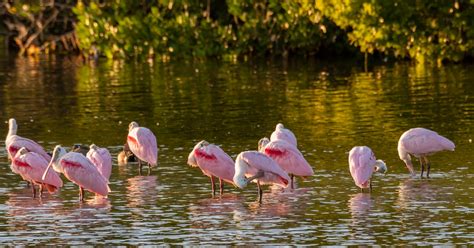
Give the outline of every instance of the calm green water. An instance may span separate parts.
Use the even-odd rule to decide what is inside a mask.
[[[126,63],[101,61],[96,64],[84,64],[70,58],[27,59],[3,56],[0,60],[0,136],[6,137],[8,118],[15,117],[18,122],[20,135],[37,140],[49,150],[58,144],[68,147],[75,143],[94,144],[108,147],[115,157],[126,138],[128,123],[133,120],[153,130],[157,137],[160,150],[159,167],[148,176],[139,176],[136,164],[121,166],[114,164],[110,185],[113,191],[107,200],[97,200],[89,193],[85,203],[78,203],[78,189],[70,182],[57,194],[34,200],[24,181],[10,171],[2,138],[0,142],[0,244],[7,244],[182,244],[279,244],[283,245],[300,244],[347,245],[362,244],[415,244],[419,245],[474,244],[474,143],[474,65],[453,65],[435,68],[404,64],[375,66],[364,72],[362,66],[355,63],[305,61],[244,63],[209,62],[205,63]],[[243,190],[226,185],[225,195],[211,198],[209,179],[198,170],[186,165],[187,156],[196,142],[202,139],[218,144],[234,158],[239,152],[256,148],[257,141],[264,136],[269,136],[279,121],[296,133],[301,151],[315,170],[316,175],[303,181],[299,178],[297,189],[283,192],[266,188],[262,205],[256,202],[256,186],[252,185]],[[455,152],[443,152],[432,156],[432,179],[410,179],[404,164],[399,160],[396,147],[399,136],[407,129],[419,126],[433,129],[454,141],[457,146]],[[356,145],[369,145],[378,157],[386,161],[390,171],[384,176],[374,176],[374,192],[362,194],[354,184],[348,170],[347,158],[349,150]]]

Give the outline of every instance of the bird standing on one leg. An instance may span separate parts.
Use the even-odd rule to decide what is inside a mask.
[[[127,138],[127,142],[130,149],[133,154],[138,158],[139,168],[140,175],[142,166],[141,162],[144,161],[148,163],[148,173],[150,173],[152,167],[156,166],[157,164],[158,150],[156,138],[152,131],[149,129],[144,127],[140,127],[137,122],[131,122],[129,125],[129,132]]]

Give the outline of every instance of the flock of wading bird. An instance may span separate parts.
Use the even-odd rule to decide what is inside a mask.
[[[258,142],[258,151],[245,151],[238,154],[235,161],[217,145],[211,144],[204,140],[197,143],[189,155],[187,163],[193,167],[199,167],[203,173],[211,179],[212,195],[216,192],[214,178],[218,178],[220,185],[220,194],[222,194],[224,181],[241,188],[246,187],[249,182],[256,182],[258,189],[258,201],[262,202],[262,190],[261,185],[267,184],[280,186],[284,188],[294,187],[294,176],[307,177],[314,175],[313,170],[297,147],[297,140],[293,132],[285,128],[282,124],[278,124],[269,139],[265,137]],[[5,143],[13,172],[20,175],[23,179],[31,183],[34,198],[36,194],[35,185],[39,185],[39,192],[40,198],[45,187],[51,194],[64,185],[59,173],[63,173],[66,178],[79,186],[79,195],[80,201],[84,200],[84,189],[106,198],[110,191],[108,184],[112,168],[112,158],[107,148],[101,148],[93,144],[88,149],[83,146],[74,146],[69,153],[58,144],[54,149],[52,155],[48,153],[35,141],[17,135],[17,124],[15,119],[10,119],[8,132]],[[416,176],[410,155],[417,157],[421,165],[421,179],[426,168],[426,177],[429,177],[431,165],[426,156],[444,150],[454,150],[455,146],[453,142],[431,130],[420,128],[414,128],[403,133],[398,142],[398,151],[400,159],[404,161],[412,176]],[[118,156],[119,164],[137,160],[141,174],[142,163],[148,163],[148,173],[152,167],[157,165],[158,148],[155,136],[151,130],[140,126],[135,122],[130,122],[129,131],[124,149]],[[374,172],[386,173],[387,168],[383,160],[376,160],[375,155],[368,146],[355,146],[349,153],[349,170],[357,186],[364,190],[372,191],[371,177]]]

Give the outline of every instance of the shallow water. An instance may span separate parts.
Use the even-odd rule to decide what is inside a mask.
[[[32,199],[30,187],[10,170],[2,139],[0,143],[0,244],[132,244],[282,244],[319,244],[323,245],[392,244],[440,245],[474,244],[474,188],[473,184],[474,94],[474,65],[451,65],[439,68],[402,64],[373,66],[366,72],[356,63],[306,61],[242,63],[209,62],[205,63],[136,63],[104,62],[83,64],[72,58],[11,58],[3,55],[0,59],[0,119],[3,123],[13,116],[19,122],[18,134],[37,140],[49,150],[58,144],[68,147],[75,143],[92,144],[107,147],[115,158],[125,140],[128,123],[133,120],[153,130],[159,140],[159,166],[149,175],[138,176],[137,164],[114,165],[109,187],[113,190],[108,199],[96,199],[89,193],[84,203],[78,202],[78,188],[68,181],[58,194]],[[209,179],[198,170],[186,165],[187,156],[196,142],[202,139],[218,144],[234,158],[241,151],[255,149],[259,139],[270,134],[279,121],[296,133],[299,147],[317,174],[304,180],[299,179],[295,191],[265,188],[262,205],[256,203],[256,186],[251,185],[242,191],[226,184],[224,196],[211,197]],[[432,156],[432,179],[409,178],[408,172],[396,151],[398,138],[405,130],[418,126],[433,129],[454,141],[457,146],[455,152],[443,152]],[[347,152],[355,145],[368,145],[389,167],[388,174],[373,176],[374,192],[361,194],[348,173]],[[5,122],[0,130],[0,137],[6,137],[7,127]]]

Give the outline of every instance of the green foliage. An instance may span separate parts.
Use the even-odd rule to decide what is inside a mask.
[[[163,0],[147,1],[117,0],[113,2],[90,1],[87,4],[80,2],[74,10],[79,20],[77,27],[77,32],[84,50],[99,51],[108,57],[149,56],[157,55],[163,58],[168,58],[172,56],[183,57],[204,57],[215,56],[234,57],[244,54],[266,54],[267,52],[277,54],[286,54],[290,51],[298,51],[309,52],[317,51],[327,38],[327,25],[322,19],[322,15],[315,8],[314,2],[302,0],[282,3],[276,0],[267,1],[261,0],[257,1],[247,0],[243,1],[229,0],[224,4],[219,0],[209,2],[210,16],[207,10],[208,6],[203,1],[195,0],[182,1]]]
[[[79,21],[76,27],[78,36],[84,51],[98,51],[108,57],[159,57],[166,59],[173,57],[220,57],[235,58],[242,55],[266,55],[270,54],[285,55],[296,53],[312,54],[331,47],[333,51],[355,46],[363,53],[380,53],[395,57],[440,62],[444,60],[460,61],[467,56],[474,56],[474,6],[471,0],[431,0],[402,1],[398,0],[297,0],[291,1],[269,0],[176,0],[120,0],[108,1],[93,0],[85,2],[79,2],[74,11]]]
[[[375,51],[404,58],[413,58],[419,61],[435,61],[439,63],[444,60],[458,61],[467,56],[473,56],[474,46],[474,6],[471,0],[456,0],[452,1],[436,0],[420,0],[412,1],[390,0],[322,0],[317,2],[317,8],[340,27],[346,30],[351,43],[359,47],[361,52],[373,53]]]

